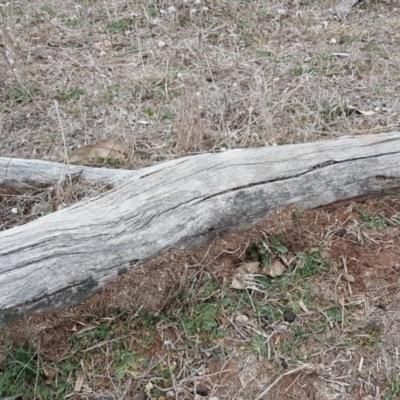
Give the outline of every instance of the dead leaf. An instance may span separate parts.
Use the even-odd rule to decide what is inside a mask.
[[[343,276],[348,282],[355,282],[355,277],[353,275],[346,273],[344,273]]]
[[[272,265],[269,267],[263,269],[263,272],[267,275],[273,277],[281,276],[284,272],[285,271],[285,267],[283,263],[280,261],[276,259],[272,261]]]
[[[237,277],[233,276],[232,281],[231,288],[240,290],[245,289],[244,285],[243,284]]]
[[[129,157],[130,151],[129,147],[121,143],[109,140],[100,140],[92,145],[87,145],[76,149],[70,154],[69,158],[69,162],[74,163],[80,163],[86,160],[109,159],[117,159],[122,161]]]
[[[79,392],[81,389],[83,385],[85,378],[85,374],[82,370],[78,375],[75,383],[74,390],[77,392]]]
[[[129,147],[122,143],[110,140],[100,140],[95,143],[96,146],[98,146],[111,149],[119,152],[123,154],[128,157],[130,153],[130,151]]]
[[[258,261],[254,262],[248,262],[239,266],[236,271],[238,273],[248,273],[257,274],[259,271],[260,266],[260,262],[256,262]]]

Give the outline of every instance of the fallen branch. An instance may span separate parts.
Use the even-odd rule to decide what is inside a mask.
[[[391,193],[400,189],[400,132],[384,134],[342,138],[330,141],[283,146],[233,150],[218,154],[207,154],[179,159],[138,171],[102,170],[75,166],[65,171],[65,166],[37,161],[0,159],[0,185],[22,185],[58,181],[62,170],[67,174],[82,173],[89,180],[103,179],[114,184],[114,188],[95,199],[88,199],[24,225],[0,232],[0,327],[24,315],[53,310],[81,303],[117,277],[156,256],[171,249],[187,249],[209,242],[218,237],[251,228],[273,212],[291,204],[304,210],[363,195]]]

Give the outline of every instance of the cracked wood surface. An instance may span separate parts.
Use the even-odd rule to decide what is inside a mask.
[[[137,171],[105,170],[75,166],[70,168],[71,174],[80,172],[89,180],[103,179],[115,185],[113,189],[96,198],[88,199],[24,225],[0,232],[0,327],[24,315],[58,309],[83,302],[121,274],[170,249],[187,249],[209,242],[218,237],[251,228],[273,212],[292,204],[304,210],[364,195],[391,193],[400,190],[400,131],[383,134],[341,138],[329,141],[253,149],[238,149],[216,154],[207,154],[179,159]],[[0,158],[0,182],[3,186],[35,182],[35,169],[40,180],[48,183],[59,180],[63,165],[31,160],[13,160]]]

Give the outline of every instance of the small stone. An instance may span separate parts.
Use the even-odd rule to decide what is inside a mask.
[[[296,320],[296,315],[294,313],[290,311],[286,311],[285,313],[284,311],[284,321],[291,323]]]
[[[379,325],[377,321],[375,320],[369,320],[366,325],[366,329],[372,331],[379,331]]]
[[[196,394],[200,395],[201,396],[207,396],[208,394],[208,388],[204,386],[200,385],[196,387]]]
[[[340,237],[344,237],[346,235],[347,231],[345,228],[341,228],[343,229],[338,229],[340,230],[336,231],[335,235],[336,233],[336,236]]]
[[[165,396],[167,399],[171,399],[175,398],[175,392],[172,390],[170,390],[166,392]]]
[[[235,322],[239,325],[244,325],[248,323],[249,319],[246,315],[240,314],[235,317]]]

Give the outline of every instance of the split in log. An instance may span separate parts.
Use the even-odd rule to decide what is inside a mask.
[[[288,205],[294,205],[302,209],[309,209],[343,200],[371,194],[380,195],[400,191],[400,132],[342,138],[329,141],[253,149],[238,149],[216,154],[206,154],[184,158],[136,171],[106,170],[71,165],[67,171],[65,165],[35,161],[0,158],[0,186],[19,186],[55,183],[62,176],[79,173],[90,181],[101,179],[115,186],[99,197],[88,199],[24,225],[0,232],[0,327],[24,315],[54,310],[83,302],[118,276],[170,249],[188,249],[207,243],[218,237],[251,228],[274,212]]]

